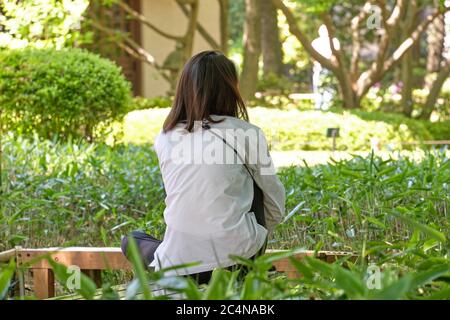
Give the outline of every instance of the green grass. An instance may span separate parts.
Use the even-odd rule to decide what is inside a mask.
[[[162,236],[163,230],[162,214],[164,199],[164,191],[158,167],[156,155],[150,146],[122,146],[110,147],[104,144],[38,142],[11,137],[3,142],[4,166],[2,206],[0,220],[0,250],[17,245],[34,247],[41,246],[54,246],[74,244],[83,245],[118,245],[121,235],[135,228],[150,228],[156,236]]]
[[[408,219],[427,226],[437,231],[430,233],[436,241],[438,233],[441,240],[449,237],[450,172],[450,163],[444,153],[428,154],[419,164],[408,158],[388,159],[372,156],[365,158],[357,156],[350,160],[343,160],[330,165],[321,165],[313,167],[293,167],[282,170],[279,174],[287,190],[287,209],[297,208],[287,222],[280,226],[273,242],[282,247],[289,247],[296,244],[311,247],[320,245],[328,249],[376,252],[374,248],[381,246],[385,249],[384,244],[391,243],[393,248],[398,244],[411,238],[414,230],[408,226]]]
[[[301,280],[289,281],[282,277],[270,275],[267,268],[272,257],[263,257],[255,263],[249,262],[251,271],[244,281],[237,280],[236,275],[225,271],[216,271],[214,279],[206,291],[199,291],[186,279],[165,280],[161,274],[145,275],[151,279],[178,290],[191,298],[240,298],[357,299],[382,298],[450,298],[449,273],[449,242],[450,162],[444,152],[426,153],[420,161],[401,156],[389,159],[369,155],[324,165],[282,168],[278,173],[286,188],[288,220],[278,227],[269,244],[270,248],[304,248],[354,251],[364,258],[354,262],[339,262],[332,265],[324,265],[314,259],[305,261],[297,266],[304,276]],[[3,190],[0,213],[0,251],[19,245],[26,247],[69,246],[118,246],[121,235],[141,227],[159,238],[163,235],[164,191],[155,154],[150,145],[124,145],[88,144],[80,142],[58,142],[31,140],[9,135],[3,138]],[[382,290],[369,290],[364,284],[367,279],[368,262],[373,262],[382,269]],[[0,297],[10,274],[10,266],[0,266]],[[120,274],[107,278],[111,285],[129,280]]]

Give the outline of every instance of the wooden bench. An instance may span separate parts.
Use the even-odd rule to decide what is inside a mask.
[[[55,280],[52,268],[48,261],[42,257],[50,256],[53,260],[66,266],[74,265],[78,267],[86,274],[94,280],[99,288],[101,285],[101,270],[132,270],[132,266],[124,256],[119,248],[111,247],[79,247],[57,248],[30,249],[17,247],[14,249],[0,253],[0,262],[8,261],[12,258],[16,260],[17,267],[23,267],[31,271],[33,279],[33,288],[35,296],[39,299],[44,299],[55,296]],[[276,271],[285,273],[288,278],[296,278],[300,276],[297,271],[288,258],[283,258],[273,263]],[[342,257],[349,257],[352,259],[357,259],[354,254],[346,252],[337,252],[319,251],[315,257],[325,261],[331,263]],[[296,259],[301,259],[307,256],[314,256],[314,251],[303,251],[292,255]],[[282,251],[284,250],[267,250],[273,253]]]
[[[101,286],[101,270],[132,270],[132,266],[123,255],[120,248],[110,247],[82,247],[52,248],[32,249],[17,247],[0,254],[0,262],[15,258],[18,267],[24,267],[31,271],[33,282],[33,288],[35,296],[39,299],[43,299],[55,296],[55,281],[52,267],[44,256],[51,256],[53,260],[66,266],[73,265],[79,267],[81,271],[93,279],[97,286]]]

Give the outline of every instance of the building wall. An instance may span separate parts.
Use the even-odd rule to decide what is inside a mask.
[[[141,4],[141,8],[143,15],[156,26],[168,33],[181,36],[185,33],[188,23],[188,19],[178,6],[175,0],[142,0]],[[143,47],[154,57],[158,64],[162,64],[169,53],[175,49],[175,41],[162,37],[147,27],[143,26],[141,32],[141,39]],[[217,42],[220,43],[220,16],[218,0],[200,0],[199,15],[199,21]],[[142,66],[142,96],[149,98],[164,95],[170,87],[167,81],[152,67],[144,63]],[[201,51],[211,49],[209,45],[197,31],[195,35],[193,55]]]

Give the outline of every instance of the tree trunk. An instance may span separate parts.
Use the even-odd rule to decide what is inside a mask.
[[[347,69],[341,65],[339,65],[334,73],[338,82],[339,90],[342,100],[343,108],[350,109],[355,109],[360,108],[361,99],[365,94],[365,92],[358,92],[357,90],[358,88]]]
[[[402,84],[401,95],[401,106],[403,114],[408,117],[412,117],[411,116],[413,109],[413,99],[412,92],[413,88],[412,77],[413,76],[412,71],[413,66],[412,61],[412,52],[408,51],[402,59],[401,66],[401,71],[400,75]]]
[[[197,29],[199,33],[209,45],[212,49],[216,50],[220,50],[222,48],[221,46],[214,38],[205,28],[198,20],[197,25]],[[177,0],[179,7],[183,12],[184,15],[189,18],[190,12],[186,5],[185,1],[181,0]],[[222,21],[222,11],[220,11],[221,19]],[[220,0],[219,0],[221,4],[223,2]],[[227,0],[222,0],[225,1],[229,1]]]
[[[246,15],[244,29],[244,56],[240,84],[241,91],[244,99],[248,100],[253,98],[256,91],[258,78],[259,64],[259,59],[261,52],[261,43],[260,39],[261,21],[260,0],[245,0],[245,6]]]
[[[401,92],[401,99],[400,104],[402,112],[405,116],[410,117],[413,110],[413,87],[414,83],[413,78],[413,69],[415,64],[413,58],[414,52],[413,48],[417,45],[413,45],[412,48],[405,53],[400,61],[399,68],[399,79],[402,85]],[[405,13],[399,22],[398,35],[400,42],[397,46],[403,42],[409,37],[410,29],[419,22],[417,20],[419,10],[417,0],[411,0],[406,5]]]
[[[349,84],[344,81],[343,81],[338,78],[338,79],[341,95],[343,102],[343,108],[348,109],[355,109],[360,108],[361,98],[352,88]]]
[[[271,0],[260,0],[261,4],[261,39],[263,62],[263,69],[265,77],[271,74],[274,74],[279,76],[283,74],[284,70],[283,61],[282,45],[281,44],[278,26],[277,12],[276,8]]]
[[[228,54],[228,47],[229,29],[228,25],[229,11],[229,0],[219,0],[220,10],[220,35],[221,49],[224,54]]]
[[[427,46],[428,50],[427,59],[425,84],[425,88],[430,91],[433,83],[433,77],[439,70],[442,59],[443,49],[444,51],[445,29],[445,23],[444,16],[436,18],[430,25],[428,29],[427,36]]]
[[[198,22],[199,8],[199,0],[192,0],[190,3],[190,13],[189,18],[188,27],[185,34],[183,39],[184,51],[184,56],[185,62],[189,60],[192,55],[193,51],[193,45]]]
[[[436,103],[443,85],[450,75],[450,59],[448,59],[443,67],[438,74],[437,77],[430,87],[430,91],[427,97],[421,116],[422,119],[429,119],[432,113],[435,108]]]
[[[438,71],[440,64],[442,60],[442,55],[444,46],[445,30],[445,23],[444,14],[443,16],[438,17],[432,22],[428,28],[427,33],[427,46],[428,50],[427,61],[427,74],[433,73]]]

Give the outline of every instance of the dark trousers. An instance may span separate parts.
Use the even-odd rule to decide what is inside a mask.
[[[186,277],[190,277],[196,281],[198,285],[203,284],[208,284],[212,276],[212,274],[213,270],[212,270],[204,272],[187,275]],[[236,264],[238,265],[233,265],[229,267],[225,268],[225,270],[232,271],[238,271],[240,272],[239,276],[240,278],[244,278],[247,273],[249,271],[247,267],[248,266]],[[265,252],[267,244],[267,238],[266,240],[262,247],[258,252],[258,253],[251,257],[250,260],[254,260]]]

